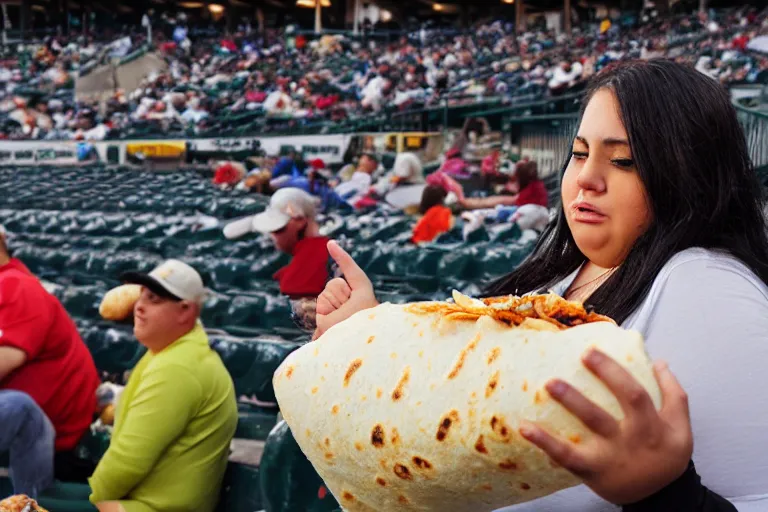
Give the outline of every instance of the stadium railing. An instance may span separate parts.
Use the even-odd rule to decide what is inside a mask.
[[[745,133],[749,154],[753,164],[763,179],[763,183],[768,187],[768,111],[763,111],[742,106],[738,103],[734,102],[734,106]]]

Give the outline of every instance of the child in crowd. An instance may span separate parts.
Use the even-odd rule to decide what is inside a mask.
[[[450,209],[444,204],[447,194],[445,188],[433,185],[428,185],[424,190],[420,206],[419,211],[423,216],[414,227],[411,241],[415,244],[426,242],[431,242],[441,234],[451,230],[454,224],[454,218]]]

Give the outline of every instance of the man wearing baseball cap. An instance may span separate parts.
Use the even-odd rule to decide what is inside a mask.
[[[329,257],[327,246],[329,239],[320,235],[319,225],[316,220],[316,199],[299,188],[285,188],[275,192],[266,210],[260,214],[235,221],[224,227],[224,234],[229,239],[234,239],[250,233],[259,233],[269,235],[279,250],[292,256],[290,263],[275,273],[273,277],[279,284],[280,292],[291,300],[293,319],[302,328],[313,332],[315,328],[315,317],[316,299],[324,289],[329,277],[328,269]]]
[[[102,512],[140,512],[152,510],[190,510],[212,512],[216,507],[229,453],[229,448],[237,423],[237,407],[232,380],[217,353],[210,348],[207,335],[199,319],[206,292],[201,276],[191,266],[176,260],[168,260],[148,274],[134,272],[123,275],[124,282],[142,285],[142,292],[134,308],[134,332],[138,341],[149,350],[133,370],[117,407],[116,420],[109,448],[89,481],[92,491],[90,499]]]
[[[250,233],[262,233],[270,236],[279,250],[292,256],[291,262],[285,267],[279,270],[273,277],[279,283],[281,293],[293,299],[298,299],[310,297],[315,298],[322,292],[328,279],[328,259],[327,244],[329,239],[320,235],[319,226],[316,220],[316,207],[315,198],[302,190],[294,188],[287,188],[276,191],[266,210],[260,214],[235,221],[224,227],[224,234],[229,239],[235,239]]]

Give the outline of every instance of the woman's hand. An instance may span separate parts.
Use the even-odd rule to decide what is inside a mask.
[[[520,434],[547,453],[553,461],[579,477],[597,494],[607,501],[619,505],[635,503],[661,490],[683,474],[691,458],[693,446],[687,395],[664,362],[654,364],[654,372],[662,393],[662,409],[657,411],[648,393],[623,367],[601,352],[592,349],[583,359],[583,364],[610,389],[620,403],[625,416],[620,422],[562,380],[552,380],[545,386],[550,395],[584,423],[595,435],[580,445],[561,439],[530,423],[521,424]]]
[[[378,305],[371,282],[367,276],[347,252],[342,249],[336,242],[332,241],[328,245],[329,253],[339,266],[344,278],[337,278],[330,281],[318,298],[317,305],[317,330],[314,335],[314,339],[318,338],[330,328],[360,311],[374,307]]]

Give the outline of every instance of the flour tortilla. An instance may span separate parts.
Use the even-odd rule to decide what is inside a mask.
[[[541,320],[527,320],[518,326],[509,326],[487,315],[460,321],[439,312],[415,314],[410,306],[384,304],[356,315],[329,330],[324,336],[292,353],[275,373],[274,386],[281,411],[300,447],[346,511],[444,510],[478,512],[532,500],[581,483],[574,475],[552,464],[546,455],[520,436],[517,428],[522,419],[536,422],[574,442],[585,442],[592,433],[545,392],[544,383],[555,377],[566,380],[616,418],[624,416],[613,394],[581,364],[581,356],[591,347],[597,347],[623,365],[648,390],[657,408],[661,405],[661,395],[640,334],[624,330],[608,322],[590,323],[562,330]]]

